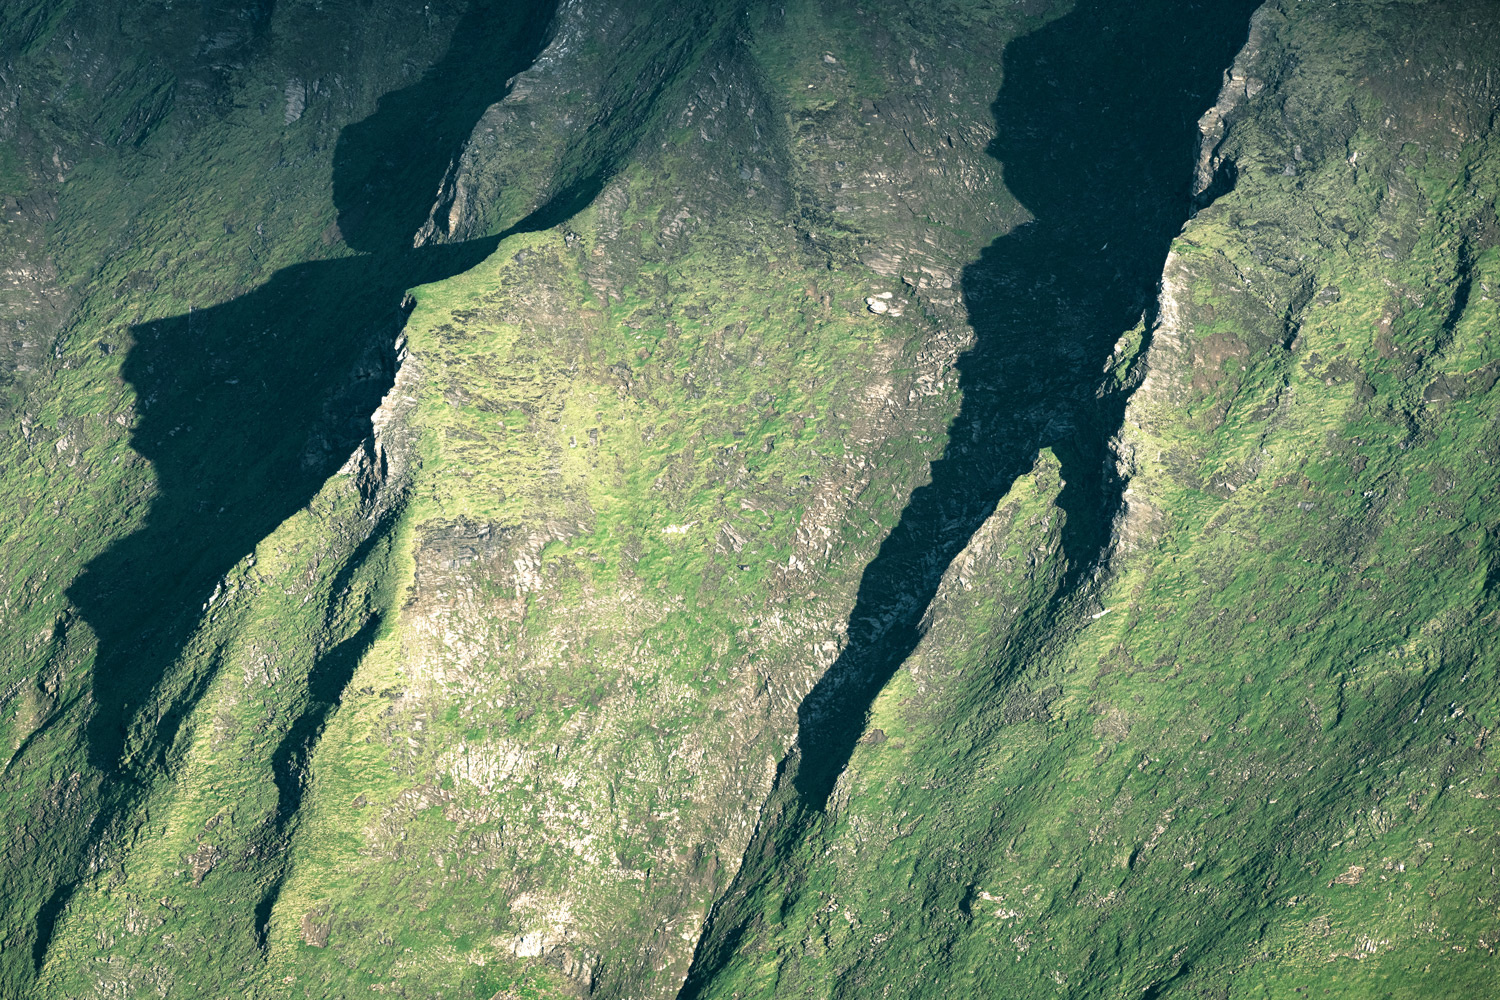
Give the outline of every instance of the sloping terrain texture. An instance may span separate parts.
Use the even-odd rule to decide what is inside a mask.
[[[1493,733],[1500,710],[1500,12],[1491,0],[788,0],[784,3],[442,0],[0,0],[0,998],[1025,998],[1500,997],[1500,774]]]

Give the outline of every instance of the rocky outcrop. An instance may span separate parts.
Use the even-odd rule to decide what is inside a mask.
[[[0,724],[5,742],[0,990],[42,996],[171,994],[561,996],[1219,994],[1230,988],[1483,992],[1483,914],[1463,891],[1486,865],[1493,695],[1479,670],[1492,620],[1494,174],[1488,114],[1494,45],[1481,4],[1199,4],[627,5],[570,0],[543,24],[502,4],[376,3],[254,6],[234,15],[103,4],[17,18],[0,85],[51,105],[4,104],[0,132],[26,160],[3,322],[22,320],[0,445],[0,507],[17,525],[0,545]]]

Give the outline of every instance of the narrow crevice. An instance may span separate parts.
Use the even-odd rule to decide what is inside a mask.
[[[253,931],[257,948],[264,954],[269,945],[269,934],[271,920],[285,882],[285,872],[276,875],[255,905],[252,915]]]
[[[272,822],[277,835],[283,835],[299,812],[308,779],[312,754],[345,689],[362,659],[372,646],[381,626],[382,614],[372,611],[357,632],[340,643],[319,659],[309,674],[306,706],[279,743],[271,758],[273,781],[277,790],[277,802]]]
[[[284,834],[300,808],[308,776],[309,761],[319,739],[340,702],[358,666],[375,641],[388,609],[370,604],[372,595],[367,591],[361,599],[362,607],[352,610],[343,606],[358,573],[369,564],[379,547],[393,545],[395,529],[405,508],[397,501],[382,514],[376,526],[348,558],[328,587],[329,602],[324,615],[324,631],[332,634],[341,618],[358,618],[361,627],[316,658],[307,675],[303,704],[271,755],[273,781],[277,790],[277,804],[270,820],[276,834]]]
[[[797,844],[820,818],[865,726],[870,705],[922,638],[924,617],[950,564],[1042,449],[1051,449],[1061,465],[1062,565],[1052,600],[1037,614],[1055,618],[1086,583],[1107,552],[1124,485],[1115,471],[1110,443],[1121,427],[1128,391],[1101,391],[1101,376],[1120,337],[1153,310],[1169,245],[1193,210],[1192,177],[1200,116],[1218,93],[1223,71],[1246,41],[1253,1],[1164,0],[1130,5],[1083,0],[1066,15],[1006,47],[1003,86],[992,107],[997,135],[988,152],[1004,165],[1007,188],[1036,220],[997,239],[963,272],[962,290],[976,342],[957,362],[962,403],[928,484],[918,488],[861,579],[844,650],[800,705],[797,745],[778,777],[764,821],[747,848],[742,868],[706,924],[680,998],[699,998],[743,946],[760,918],[752,896],[799,880]],[[1019,656],[994,665],[998,676],[1012,677]]]
[[[39,907],[36,918],[36,929],[32,947],[32,959],[34,971],[39,972],[44,965],[58,921],[77,888],[78,882],[70,881],[56,887],[45,902]]]
[[[277,805],[268,822],[271,843],[268,852],[280,861],[267,889],[254,908],[253,923],[257,944],[263,949],[267,946],[270,920],[288,872],[289,842],[293,827],[300,814],[306,788],[311,776],[311,759],[320,740],[358,666],[373,645],[379,633],[383,617],[378,611],[369,613],[361,627],[319,659],[309,674],[306,702],[302,711],[279,743],[271,758],[273,781],[277,790]]]
[[[289,871],[289,844],[311,776],[311,762],[314,752],[363,659],[376,642],[386,611],[380,607],[363,607],[361,627],[317,658],[308,673],[303,705],[271,755],[272,780],[277,792],[276,806],[267,820],[267,840],[262,846],[265,855],[277,859],[273,873],[251,916],[256,945],[263,950],[267,947],[270,921]],[[340,602],[360,568],[366,565],[378,546],[389,543],[403,508],[399,504],[386,512],[381,521],[347,561],[329,588],[330,600],[324,627],[331,630],[340,611]]]
[[[1064,591],[1084,580],[1105,550],[1123,485],[1111,471],[1109,444],[1124,417],[1125,395],[1100,392],[1100,376],[1119,337],[1152,309],[1170,241],[1189,217],[1198,118],[1218,92],[1223,68],[1243,44],[1254,3],[1167,2],[1124,6],[1091,1],[1007,48],[1004,85],[993,107],[997,136],[989,152],[1005,166],[1006,185],[1036,220],[996,240],[963,273],[962,289],[976,341],[957,363],[963,403],[949,429],[948,446],[865,572],[849,622],[847,647],[799,708],[797,788],[805,806],[822,809],[862,730],[869,704],[921,639],[921,620],[948,566],[1042,449],[1052,449],[1062,467]]]
[[[1452,340],[1458,324],[1468,308],[1473,284],[1473,260],[1467,242],[1460,249],[1455,277],[1456,285],[1451,305],[1441,325],[1434,349],[1434,354],[1440,355],[1444,353]]]
[[[82,878],[75,875],[55,883],[50,893],[38,910],[35,922],[35,935],[32,942],[31,954],[34,972],[39,974],[45,963],[60,920],[82,883]],[[84,840],[90,850],[102,841],[107,832],[111,816],[106,810],[99,810],[93,815]]]
[[[277,791],[276,806],[267,820],[267,842],[262,845],[265,855],[278,859],[268,885],[253,909],[252,926],[257,946],[263,951],[268,945],[271,918],[289,872],[290,841],[311,775],[311,759],[360,664],[377,639],[386,609],[367,606],[361,610],[363,622],[355,632],[318,657],[308,673],[303,705],[271,755],[272,779]],[[325,628],[332,630],[340,613],[340,604],[359,569],[366,565],[379,546],[390,543],[403,509],[399,504],[389,509],[369,536],[361,543],[329,586],[330,602],[325,615]]]

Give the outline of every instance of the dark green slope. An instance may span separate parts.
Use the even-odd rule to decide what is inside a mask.
[[[72,93],[63,114],[22,116],[16,126],[16,194],[45,209],[9,221],[29,244],[53,221],[47,244],[83,299],[50,346],[59,363],[33,381],[11,381],[13,406],[61,405],[59,457],[67,458],[70,392],[97,391],[101,376],[126,388],[131,472],[113,472],[121,457],[89,460],[77,474],[45,473],[54,491],[71,496],[43,514],[23,459],[11,494],[20,514],[38,514],[13,539],[55,564],[66,551],[68,527],[90,536],[71,556],[97,551],[65,593],[26,603],[31,618],[43,621],[58,595],[67,598],[48,647],[12,650],[42,656],[35,693],[13,684],[6,701],[21,701],[9,768],[18,833],[11,843],[7,980],[18,987],[46,965],[59,921],[95,883],[99,860],[136,842],[156,800],[178,775],[194,712],[240,640],[262,655],[243,621],[205,637],[204,614],[256,564],[256,545],[317,498],[329,477],[348,464],[356,489],[329,502],[331,542],[303,577],[326,601],[296,615],[261,612],[273,649],[288,638],[305,664],[305,684],[282,684],[255,730],[268,811],[252,832],[228,914],[208,918],[229,950],[206,966],[257,960],[283,879],[312,749],[390,606],[380,582],[406,489],[371,436],[371,414],[392,385],[411,287],[469,270],[510,234],[547,229],[588,203],[632,146],[656,99],[713,38],[714,11],[677,10],[678,32],[660,35],[604,74],[606,90],[622,72],[655,86],[618,102],[618,115],[578,134],[586,150],[551,166],[535,155],[529,171],[543,179],[486,208],[506,231],[457,243],[412,244],[479,119],[554,36],[555,15],[548,5],[477,4],[442,10],[344,7],[271,17],[271,11],[163,10],[156,26],[139,10],[14,11],[27,28],[11,36],[17,102],[37,100],[53,73],[97,86],[101,94]],[[344,76],[378,92],[382,69],[351,56],[350,29],[414,83],[387,93],[360,120]],[[210,263],[190,239],[162,231],[180,211],[199,217],[207,200],[224,220]],[[237,267],[261,270],[278,256],[313,258],[273,270],[258,287],[215,303]],[[288,235],[267,218],[300,199],[313,209],[328,191],[336,219],[319,210]],[[110,519],[78,515],[78,496],[117,495]],[[288,182],[274,172],[329,165],[332,181]],[[247,106],[279,73],[300,72],[276,98]],[[188,301],[184,312],[112,328],[123,316],[170,312],[175,295]],[[57,186],[39,169],[47,142],[58,143]],[[145,117],[150,125],[126,136],[112,117]],[[54,782],[71,757],[77,761],[60,802]],[[441,57],[414,75],[422,54],[449,40]],[[287,162],[287,140],[304,142],[303,163]],[[83,386],[65,388],[66,372],[83,365]],[[154,160],[172,181],[142,180]],[[135,265],[129,275],[108,302],[111,277]],[[417,44],[405,53],[385,42],[402,35]],[[127,37],[94,41],[117,23]],[[33,445],[28,414],[17,445]],[[81,645],[88,670],[68,669]]]
[[[1489,996],[1495,933],[1496,489],[1497,19],[1487,3],[1020,3],[552,4],[359,2],[52,4],[0,3],[0,724],[8,757],[0,784],[0,995],[63,997],[1458,996]]]
[[[1496,769],[1490,737],[1497,696],[1495,332],[1499,318],[1483,272],[1496,255],[1493,64],[1498,24],[1484,6],[1270,5],[1262,12],[1206,129],[1203,181],[1222,178],[1175,242],[1147,328],[1124,337],[1099,393],[1130,392],[1109,465],[1125,491],[1105,562],[1077,539],[1097,537],[1100,506],[1068,498],[1097,489],[1098,465],[1077,467],[1088,420],[1056,440],[948,571],[915,650],[881,692],[827,805],[792,794],[830,736],[804,728],[734,888],[716,907],[685,992],[692,996],[1493,996]],[[1154,82],[1171,85],[1161,46],[1139,46]],[[1009,48],[1004,99],[1012,63],[1066,18]],[[1023,200],[1027,174],[1007,168],[1007,182]]]
[[[962,274],[962,293],[976,341],[956,362],[964,402],[948,430],[949,445],[864,573],[843,651],[800,706],[797,752],[787,761],[730,903],[720,906],[684,995],[693,996],[738,952],[759,952],[745,937],[755,919],[737,898],[783,882],[797,866],[797,845],[823,817],[830,795],[863,732],[871,703],[922,640],[929,606],[952,562],[1045,447],[1060,461],[1061,552],[1047,604],[1036,609],[1039,630],[1050,630],[1052,607],[1068,604],[1100,566],[1124,484],[1107,466],[1109,440],[1118,432],[1129,388],[1100,382],[1120,338],[1139,323],[1154,324],[1153,299],[1169,243],[1190,212],[1199,115],[1216,99],[1223,71],[1243,44],[1252,5],[1124,7],[1084,3],[1006,48],[1002,88],[992,107],[997,133],[987,152],[1004,166],[1007,187],[1033,219],[992,243]],[[1026,664],[1022,652],[997,665],[999,685]]]

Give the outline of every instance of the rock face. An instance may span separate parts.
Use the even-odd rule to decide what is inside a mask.
[[[0,3],[0,512],[0,720],[9,759],[0,780],[0,996],[540,997],[1485,995],[1492,980],[1497,618],[1500,169],[1492,144],[1500,23],[1487,3],[948,2],[918,5],[558,3],[60,4]]]

